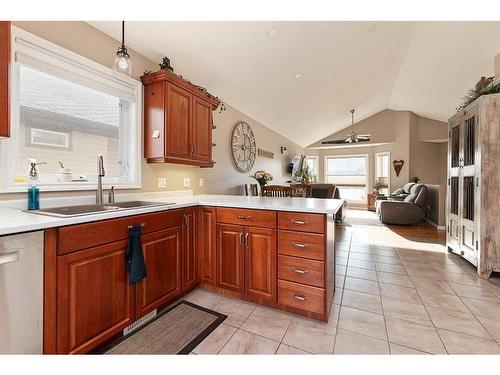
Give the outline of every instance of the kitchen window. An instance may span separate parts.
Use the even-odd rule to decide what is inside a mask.
[[[366,203],[366,199],[368,171],[368,155],[344,155],[342,156],[325,156],[325,182],[335,184],[339,189],[340,197],[346,199],[348,203],[361,204]]]
[[[0,141],[1,163],[1,191],[24,191],[28,183],[26,178],[31,161],[48,163],[39,167],[40,176],[38,184],[43,191],[95,189],[97,154],[103,154],[106,174],[103,182],[108,185],[115,185],[122,188],[140,188],[140,142],[142,85],[136,80],[115,74],[112,69],[105,67],[24,31],[13,27],[12,31],[11,96],[11,138]],[[62,167],[71,173],[71,182],[61,182]]]

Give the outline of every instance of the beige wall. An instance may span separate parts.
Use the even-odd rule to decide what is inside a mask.
[[[495,81],[500,81],[500,53],[498,53],[495,58]]]
[[[142,188],[137,191],[157,191],[157,177],[167,177],[167,190],[183,190],[183,179],[187,177],[191,179],[191,189],[196,193],[221,193],[236,194],[240,192],[242,184],[252,182],[247,173],[239,173],[232,164],[229,151],[230,133],[233,124],[238,121],[247,121],[252,127],[256,137],[257,147],[274,152],[274,159],[257,157],[254,170],[263,169],[270,171],[275,178],[275,183],[282,183],[290,177],[286,172],[286,167],[295,153],[303,153],[304,149],[228,105],[226,111],[221,113],[214,112],[214,124],[218,127],[214,132],[214,141],[217,145],[214,149],[214,159],[217,163],[214,168],[202,169],[195,167],[171,164],[148,164],[142,159]],[[115,40],[84,22],[26,22],[16,21],[14,25],[108,67],[112,66],[113,58],[119,43]],[[146,70],[157,70],[158,64],[129,49],[133,65],[133,77],[137,78]],[[43,193],[42,196],[61,196],[82,195],[82,192],[57,192],[52,193]],[[24,198],[25,194],[0,194],[0,200]],[[287,146],[288,152],[284,155],[280,154],[280,145]],[[198,187],[199,177],[204,178],[204,188]],[[92,192],[87,192],[83,194],[92,194]]]

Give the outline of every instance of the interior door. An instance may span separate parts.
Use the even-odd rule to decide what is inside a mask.
[[[245,230],[243,226],[222,224],[217,224],[217,286],[243,294],[245,290],[244,285],[244,248],[243,243]]]
[[[136,319],[165,304],[177,297],[182,293],[182,269],[181,238],[182,232],[180,227],[176,227],[171,229],[165,230],[142,236],[142,245],[147,271],[147,277],[136,285]]]
[[[245,290],[247,295],[261,300],[276,301],[277,268],[276,259],[276,230],[263,228],[246,227],[245,236]]]
[[[447,204],[448,208],[447,227],[448,244],[451,250],[457,253],[460,253],[460,218],[459,209],[460,187],[460,170],[461,162],[460,139],[460,128],[463,121],[463,116],[457,116],[450,124],[449,128],[448,159],[448,185]]]
[[[192,94],[185,90],[167,82],[166,108],[167,112],[166,116],[167,118],[166,132],[167,142],[166,141],[167,156],[173,158],[185,160],[190,160],[192,156],[191,127],[192,105]]]
[[[210,104],[194,96],[193,97],[193,111],[192,134],[192,142],[194,146],[194,159],[203,162],[211,163],[212,159],[212,112]]]

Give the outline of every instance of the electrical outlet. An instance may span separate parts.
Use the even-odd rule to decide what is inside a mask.
[[[167,186],[167,179],[164,177],[162,177],[157,179],[157,187],[160,188],[166,188]]]
[[[203,178],[199,178],[199,187],[203,187],[204,185],[204,179]]]
[[[184,178],[183,184],[184,188],[192,187],[191,186],[191,179],[189,178]]]

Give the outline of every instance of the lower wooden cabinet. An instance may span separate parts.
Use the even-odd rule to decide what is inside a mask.
[[[115,243],[104,245],[58,257],[57,264],[57,314],[56,347],[57,353],[85,353],[101,344],[132,323],[135,319],[135,287],[128,285],[124,259],[127,241],[120,241]]]
[[[239,293],[244,294],[244,233],[244,226],[225,224],[217,224],[217,274],[216,283],[218,287],[234,291]]]
[[[197,240],[196,236],[198,227],[197,221],[196,208],[184,209],[184,220],[182,230],[182,266],[183,270],[182,275],[183,280],[182,285],[182,290],[185,291],[192,289],[199,281],[198,261],[198,257],[196,245]]]
[[[197,235],[198,241],[196,245],[198,249],[198,262],[200,277],[201,281],[209,285],[215,285],[216,273],[216,239],[217,235],[216,224],[216,208],[203,206],[199,208],[198,217],[198,228]]]

